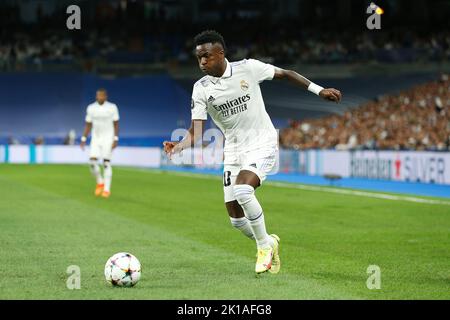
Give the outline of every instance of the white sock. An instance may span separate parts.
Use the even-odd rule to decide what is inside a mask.
[[[104,191],[109,192],[110,192],[110,190],[112,179],[112,167],[110,163],[109,162],[105,162],[104,165],[104,182],[105,180],[104,187]]]
[[[230,217],[230,219],[232,226],[239,230],[247,237],[251,239],[255,239],[252,229],[248,220],[246,217],[236,218]]]
[[[97,185],[98,184],[102,184],[104,183],[99,164],[98,164],[97,160],[90,160],[90,170],[93,176],[95,177]]]
[[[273,240],[269,235],[266,230],[265,221],[263,212],[261,212],[259,216],[257,216],[254,220],[250,220],[249,222],[252,229],[255,235],[258,249],[259,248],[266,248],[270,246],[273,246]]]
[[[236,199],[243,209],[246,217],[248,219],[257,243],[258,248],[265,248],[273,245],[273,241],[271,237],[267,233],[265,224],[263,211],[261,206],[256,198],[254,194],[254,189],[252,186],[243,184],[245,185],[235,185],[233,191]]]

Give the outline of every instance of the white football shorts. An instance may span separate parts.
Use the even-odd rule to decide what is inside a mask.
[[[91,141],[89,154],[90,158],[104,159],[111,160],[112,154],[112,148],[113,140],[107,139],[100,140],[94,139],[91,140]]]
[[[242,153],[238,155],[230,155],[228,158],[234,158],[236,159],[235,163],[229,163],[227,159],[227,155],[225,155],[225,160],[223,177],[224,197],[225,202],[230,202],[235,200],[233,189],[238,175],[241,170],[247,170],[256,174],[259,178],[261,184],[266,179],[267,175],[276,173],[278,169],[278,146],[263,148],[260,149]]]

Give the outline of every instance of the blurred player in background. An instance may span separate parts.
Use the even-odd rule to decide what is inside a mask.
[[[112,172],[111,161],[112,151],[117,145],[119,140],[118,136],[119,128],[119,114],[117,105],[108,101],[107,91],[104,89],[98,89],[96,93],[96,102],[90,104],[87,108],[85,120],[85,127],[83,135],[81,138],[81,148],[84,150],[88,135],[92,132],[90,147],[90,169],[96,181],[95,195],[108,198],[111,193]],[[103,176],[98,161],[99,159],[103,159]]]
[[[248,237],[256,241],[258,251],[255,272],[260,273],[268,271],[275,274],[280,271],[279,244],[279,237],[274,234],[269,235],[266,230],[263,210],[255,194],[255,189],[258,188],[275,166],[278,152],[278,136],[270,118],[266,111],[259,84],[265,80],[286,79],[295,85],[314,93],[326,100],[337,102],[341,100],[341,91],[331,88],[325,89],[314,83],[292,70],[286,70],[252,59],[230,63],[225,57],[226,49],[223,37],[215,31],[204,31],[195,37],[196,53],[200,69],[207,75],[194,84],[191,105],[192,123],[187,136],[180,142],[164,142],[164,150],[170,156],[194,145],[203,135],[203,129],[208,113],[224,134],[225,138],[224,155],[224,200],[232,225]]]

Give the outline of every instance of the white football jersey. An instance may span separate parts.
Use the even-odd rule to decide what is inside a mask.
[[[192,94],[191,109],[192,119],[206,120],[208,113],[225,137],[225,161],[235,155],[265,147],[276,146],[278,142],[278,136],[270,118],[266,111],[260,88],[260,82],[273,79],[275,71],[275,66],[252,59],[245,59],[237,62],[228,62],[224,74],[220,77],[206,76],[197,81],[194,85]]]
[[[113,122],[119,120],[119,115],[118,108],[116,104],[106,101],[101,105],[97,102],[90,104],[87,108],[85,121],[91,123],[92,123],[92,133],[91,135],[93,140],[113,140],[114,136],[114,127]]]

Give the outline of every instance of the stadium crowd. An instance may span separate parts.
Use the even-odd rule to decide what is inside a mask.
[[[48,64],[64,64],[84,67],[104,62],[137,63],[184,63],[192,60],[192,36],[206,26],[189,20],[189,15],[184,14],[182,7],[164,5],[161,1],[149,0],[133,2],[118,1],[101,1],[87,14],[83,16],[82,30],[73,33],[65,29],[66,12],[55,11],[52,15],[46,15],[37,8],[39,34],[33,33],[33,23],[27,27],[20,23],[20,15],[16,7],[2,8],[0,17],[0,71],[10,71],[28,69],[39,69]],[[215,28],[222,32],[228,42],[228,55],[231,60],[238,60],[247,57],[257,58],[274,64],[313,63],[344,63],[446,61],[450,60],[450,32],[446,29],[420,31],[401,27],[371,32],[360,28],[340,30],[327,29],[326,32],[318,32],[317,27],[299,28],[294,20],[284,19],[282,25],[276,21],[269,22],[265,15],[251,17],[228,11],[223,8],[216,8],[216,12],[223,12],[220,22],[214,22]]]
[[[290,126],[280,132],[280,143],[284,148],[305,149],[335,149],[339,150],[360,149],[418,150],[428,150],[433,151],[450,150],[450,81],[448,75],[442,75],[440,80],[417,86],[398,94],[382,96],[359,107],[347,111],[341,115],[333,115],[322,118],[299,121],[290,121]]]
[[[450,61],[450,32],[444,31],[423,37],[410,33],[410,40],[400,39],[393,34],[375,37],[363,32],[359,34],[346,33],[335,36],[329,33],[323,36],[305,31],[301,34],[269,41],[270,35],[261,35],[254,41],[247,43],[238,41],[230,42],[228,55],[231,60],[238,60],[249,57],[258,58],[267,62],[277,64],[311,63],[315,64],[332,63],[365,63],[376,62],[397,63],[401,62]],[[138,35],[130,36],[118,34],[103,35],[93,32],[81,41],[72,38],[66,34],[49,30],[47,38],[37,38],[20,32],[0,42],[0,71],[13,71],[31,67],[39,69],[46,63],[54,63],[81,64],[87,61],[94,61],[134,63],[165,63],[174,62],[183,63],[193,61],[191,39],[184,42],[177,36],[176,38],[147,35]]]

